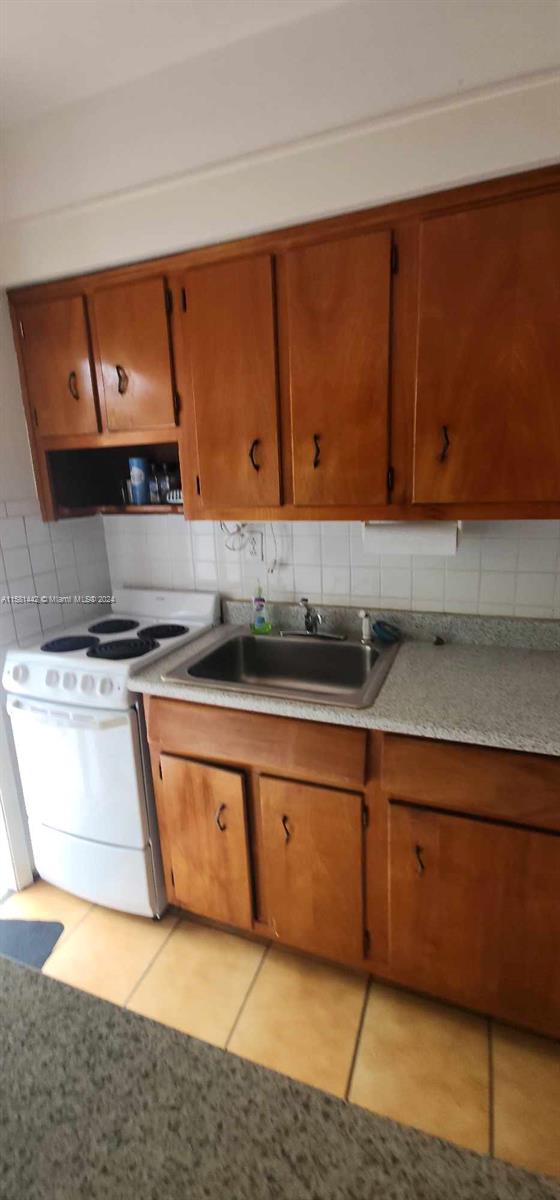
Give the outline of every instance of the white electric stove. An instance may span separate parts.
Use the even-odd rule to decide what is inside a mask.
[[[11,720],[36,867],[42,879],[96,903],[142,915],[159,916],[166,905],[150,770],[141,705],[129,685],[132,674],[142,666],[195,639],[219,622],[219,597],[215,594],[124,588],[116,591],[112,612],[66,629],[63,634],[26,647],[10,649],[6,657],[2,682],[8,695],[7,710]]]

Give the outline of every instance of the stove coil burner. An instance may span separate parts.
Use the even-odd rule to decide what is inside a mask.
[[[40,647],[43,652],[62,653],[93,648],[98,644],[99,638],[85,635],[68,635],[53,639],[45,643]]]
[[[139,622],[131,619],[115,618],[111,618],[102,620],[89,627],[90,633],[109,634],[123,633],[138,628]]]
[[[140,629],[137,635],[140,638],[148,637],[149,638],[163,639],[181,636],[189,632],[189,628],[181,624],[164,623],[166,624],[156,624]]]
[[[87,651],[88,657],[115,661],[139,657],[150,652],[158,647],[158,642],[154,639],[142,638],[138,637],[108,641],[99,643]]]

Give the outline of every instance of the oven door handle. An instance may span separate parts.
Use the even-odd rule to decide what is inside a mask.
[[[35,721],[57,727],[76,730],[83,729],[106,729],[129,725],[129,712],[96,714],[85,713],[76,708],[55,711],[50,707],[42,706],[38,703],[9,696],[7,702],[7,711],[10,716],[14,713],[27,715]]]

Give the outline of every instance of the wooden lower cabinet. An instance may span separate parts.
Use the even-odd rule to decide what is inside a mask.
[[[389,839],[390,921],[390,961],[392,974],[398,981],[449,1000],[523,1024],[533,1024],[556,1037],[560,1032],[560,835],[444,813],[395,802],[390,806]]]
[[[163,853],[171,883],[174,902],[194,913],[225,923],[249,929],[252,924],[252,907],[243,773],[163,754],[160,759],[161,781],[157,799]]]
[[[147,717],[168,900],[190,912],[377,975],[386,980],[552,1036],[560,1037],[560,759],[355,729],[149,698]]]
[[[357,794],[275,778],[261,777],[259,789],[263,853],[263,873],[265,881],[267,909],[274,936],[283,942],[340,961],[358,962],[363,954],[364,921],[363,906],[363,798]]]

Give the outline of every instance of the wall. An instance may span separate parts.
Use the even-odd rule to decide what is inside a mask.
[[[347,4],[322,14],[240,42],[15,127],[3,136],[4,210],[0,234],[1,283],[32,281],[163,253],[552,162],[560,157],[557,6],[549,0],[509,0],[506,22],[502,0],[476,0],[450,5],[448,0],[399,0],[398,4],[370,0],[363,4]]]
[[[185,522],[181,517],[153,515],[105,516],[104,524],[113,588],[123,584],[182,588],[219,589],[226,597],[252,597],[258,579],[269,599],[293,600],[305,595],[315,602],[405,609],[560,618],[560,521],[465,522],[457,556],[446,559],[410,556],[367,557],[363,552],[359,523],[280,523],[250,526],[258,556],[252,557],[249,545],[240,553],[228,552],[219,522]],[[267,570],[277,557],[278,566],[271,574]],[[263,545],[264,563],[259,559]]]

